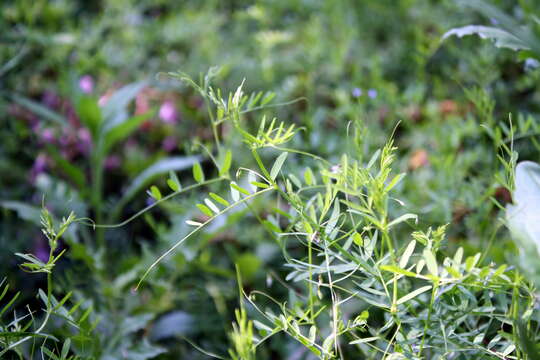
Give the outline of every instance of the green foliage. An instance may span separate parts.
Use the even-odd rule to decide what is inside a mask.
[[[526,0],[516,3],[473,1],[267,1],[257,2],[136,0],[71,1],[17,0],[2,4],[0,46],[0,124],[0,237],[2,270],[6,279],[0,285],[0,350],[5,358],[84,359],[228,359],[470,359],[536,359],[539,321],[534,224],[534,181],[522,182],[522,170],[538,160],[540,131],[538,85],[538,2]],[[519,51],[499,50],[466,34],[490,39],[498,46]],[[181,71],[153,75],[181,67]],[[215,65],[197,78],[190,77]]]

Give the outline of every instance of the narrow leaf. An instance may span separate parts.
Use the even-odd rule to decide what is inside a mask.
[[[397,305],[398,305],[402,304],[427,291],[431,289],[432,287],[431,285],[427,285],[419,288],[404,296],[399,299],[398,298]]]
[[[220,171],[220,175],[224,176],[225,175],[229,172],[231,166],[232,160],[232,153],[230,149],[226,151]]]
[[[210,209],[206,206],[202,204],[197,204],[198,209],[204,214],[210,217],[212,217],[214,215]]]
[[[225,206],[227,207],[231,204],[228,201],[216,194],[212,192],[210,192],[209,195],[212,199]]]
[[[431,250],[427,249],[424,249],[423,254],[426,264],[428,270],[433,276],[438,277],[438,268],[436,259],[434,255]]]
[[[197,183],[201,183],[204,182],[204,175],[203,171],[199,162],[195,162],[197,163],[194,163],[192,171],[193,171],[193,175],[194,179]]]
[[[412,240],[408,245],[401,258],[399,263],[399,267],[404,268],[406,267],[409,260],[415,248],[416,242],[415,240]]]
[[[279,155],[271,169],[270,176],[273,180],[275,180],[285,161],[288,155],[288,152],[284,152]]]

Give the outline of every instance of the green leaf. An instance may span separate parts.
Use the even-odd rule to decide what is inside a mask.
[[[161,200],[162,196],[162,195],[159,189],[154,185],[152,185],[148,193],[152,197],[156,200],[158,201]]]
[[[86,181],[84,172],[76,166],[71,162],[67,160],[62,156],[57,148],[52,146],[48,146],[47,151],[53,159],[55,164],[59,166],[63,172],[67,175],[80,190],[84,190],[86,187]]]
[[[470,271],[475,267],[479,260],[481,255],[482,254],[478,253],[473,257],[473,256],[467,258],[465,262],[467,272],[468,271]]]
[[[194,163],[192,171],[194,180],[198,183],[200,183],[204,182],[204,175],[203,171],[199,162],[195,162],[197,163]]]
[[[410,213],[408,213],[403,215],[402,215],[395,219],[389,223],[388,223],[387,227],[390,228],[400,223],[411,219],[415,219],[415,221],[418,221],[418,216],[414,214]]]
[[[392,189],[404,178],[406,174],[405,173],[401,173],[401,174],[396,175],[385,188],[386,191],[390,191]]]
[[[414,240],[412,240],[408,245],[401,258],[399,263],[399,267],[404,268],[406,267],[409,260],[411,256],[414,251],[416,245],[416,241]]]
[[[103,118],[107,122],[106,126],[116,126],[119,122],[123,122],[122,116],[129,104],[143,88],[148,84],[145,80],[140,82],[137,82],[126,85],[114,92],[108,100],[103,108]]]
[[[270,185],[256,181],[252,181],[251,183],[250,181],[250,184],[256,187],[260,188],[265,189],[270,187]]]
[[[274,163],[270,172],[270,176],[272,180],[275,180],[285,161],[288,155],[288,153],[286,152],[282,152],[278,157]]]
[[[222,165],[221,164],[220,175],[223,176],[227,175],[230,169],[232,161],[232,153],[230,149],[228,149],[225,154]]]
[[[359,246],[363,246],[364,242],[363,238],[362,237],[359,233],[355,232],[353,236],[353,240],[356,245]]]
[[[68,338],[67,338],[64,343],[62,347],[61,354],[61,359],[66,359],[68,355],[70,348],[71,344],[71,340]]]
[[[181,185],[179,180],[175,172],[171,170],[170,172],[169,170],[169,178],[167,181],[168,186],[175,192],[179,191],[181,189]]]
[[[307,185],[310,186],[314,184],[314,178],[313,173],[311,169],[312,168],[307,168],[304,173],[304,180]]]
[[[98,104],[97,99],[86,95],[79,98],[76,104],[76,110],[79,117],[81,121],[90,131],[92,135],[92,141],[96,144],[100,136],[99,130],[103,120],[101,109]]]
[[[198,209],[204,214],[210,217],[212,217],[214,215],[212,211],[205,205],[201,204],[197,204]]]
[[[20,218],[24,220],[29,221],[39,226],[41,224],[40,220],[41,216],[41,209],[37,207],[29,205],[25,203],[17,201],[0,201],[0,207],[10,210],[15,211]]]
[[[404,296],[399,299],[398,298],[397,305],[398,305],[402,304],[425,292],[431,289],[432,287],[431,285],[427,285],[419,288]]]
[[[230,185],[232,188],[245,195],[250,195],[250,193],[245,189],[241,187],[234,182],[231,182]]]
[[[397,266],[391,265],[383,265],[379,267],[381,268],[379,269],[386,271],[412,277],[416,277],[416,274],[412,272],[401,268]]]
[[[271,232],[281,233],[282,231],[278,226],[268,220],[263,220],[262,224],[266,227],[265,228]]]
[[[438,277],[438,267],[436,259],[434,255],[430,249],[424,249],[423,254],[424,259],[428,270],[433,276]]]
[[[14,102],[30,111],[44,120],[53,122],[61,126],[68,126],[68,122],[64,116],[58,113],[51,110],[45,106],[40,103],[19,95],[12,94],[10,97]]]
[[[325,230],[326,235],[330,235],[331,233],[334,229],[338,221],[341,214],[340,209],[339,200],[340,199],[336,198],[333,209],[332,213],[326,225]]]
[[[377,337],[369,337],[356,340],[350,342],[349,344],[361,344],[376,341],[380,339],[380,338],[376,336]]]
[[[223,205],[227,207],[230,206],[230,203],[226,200],[218,195],[212,192],[210,192],[209,195],[212,199]]]

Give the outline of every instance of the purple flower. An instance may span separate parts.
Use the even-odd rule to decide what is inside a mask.
[[[90,131],[86,128],[79,128],[77,132],[77,139],[78,137],[77,147],[80,153],[87,154],[90,152],[92,145],[92,141]]]
[[[110,170],[118,168],[121,164],[121,160],[119,156],[115,155],[110,155],[112,156],[108,156],[105,160],[104,165],[107,170]]]
[[[86,76],[81,77],[79,81],[79,86],[82,92],[88,94],[93,92],[94,84],[93,78],[89,75],[84,75]]]
[[[178,116],[178,114],[175,106],[173,102],[169,100],[166,100],[161,106],[159,112],[159,118],[164,122],[170,124],[175,124],[177,120]]]
[[[54,131],[50,128],[46,128],[44,129],[43,129],[40,135],[41,139],[44,143],[49,144],[53,143],[55,140],[55,136]]]
[[[46,90],[43,95],[42,97],[42,101],[44,105],[52,109],[55,109],[59,107],[61,101],[58,95],[52,91]]]
[[[170,152],[174,150],[177,146],[177,141],[175,137],[173,136],[169,136],[165,138],[162,143],[162,147],[165,151]]]
[[[45,240],[41,237],[37,239],[35,243],[33,252],[34,252],[36,257],[43,262],[47,262],[49,258],[49,249],[47,244]]]
[[[30,171],[30,180],[33,184],[34,183],[38,175],[45,172],[45,171],[47,167],[47,158],[45,154],[39,154],[35,160],[33,165]]]
[[[494,18],[490,18],[490,22],[492,26],[493,24],[494,26],[499,24],[499,21],[498,20]]]
[[[362,94],[362,90],[360,88],[356,87],[352,90],[352,96],[356,98],[360,97]]]
[[[146,205],[149,206],[153,205],[156,201],[155,199],[151,197],[147,197],[146,201]]]
[[[374,99],[376,98],[378,94],[377,90],[373,89],[369,89],[367,94],[369,98]]]

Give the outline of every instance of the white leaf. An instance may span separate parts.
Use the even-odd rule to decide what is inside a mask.
[[[483,39],[489,39],[494,41],[495,46],[502,48],[509,48],[513,50],[525,50],[530,49],[530,47],[514,35],[504,30],[498,28],[478,25],[470,25],[452,29],[444,34],[442,38],[444,40],[451,36],[456,36],[460,37],[471,35],[477,35]]]
[[[540,254],[540,165],[529,161],[525,161],[518,164],[516,168],[515,185],[515,190],[513,194],[513,198],[515,205],[507,204],[506,219],[510,230],[514,238],[521,242],[524,252],[533,245]]]

